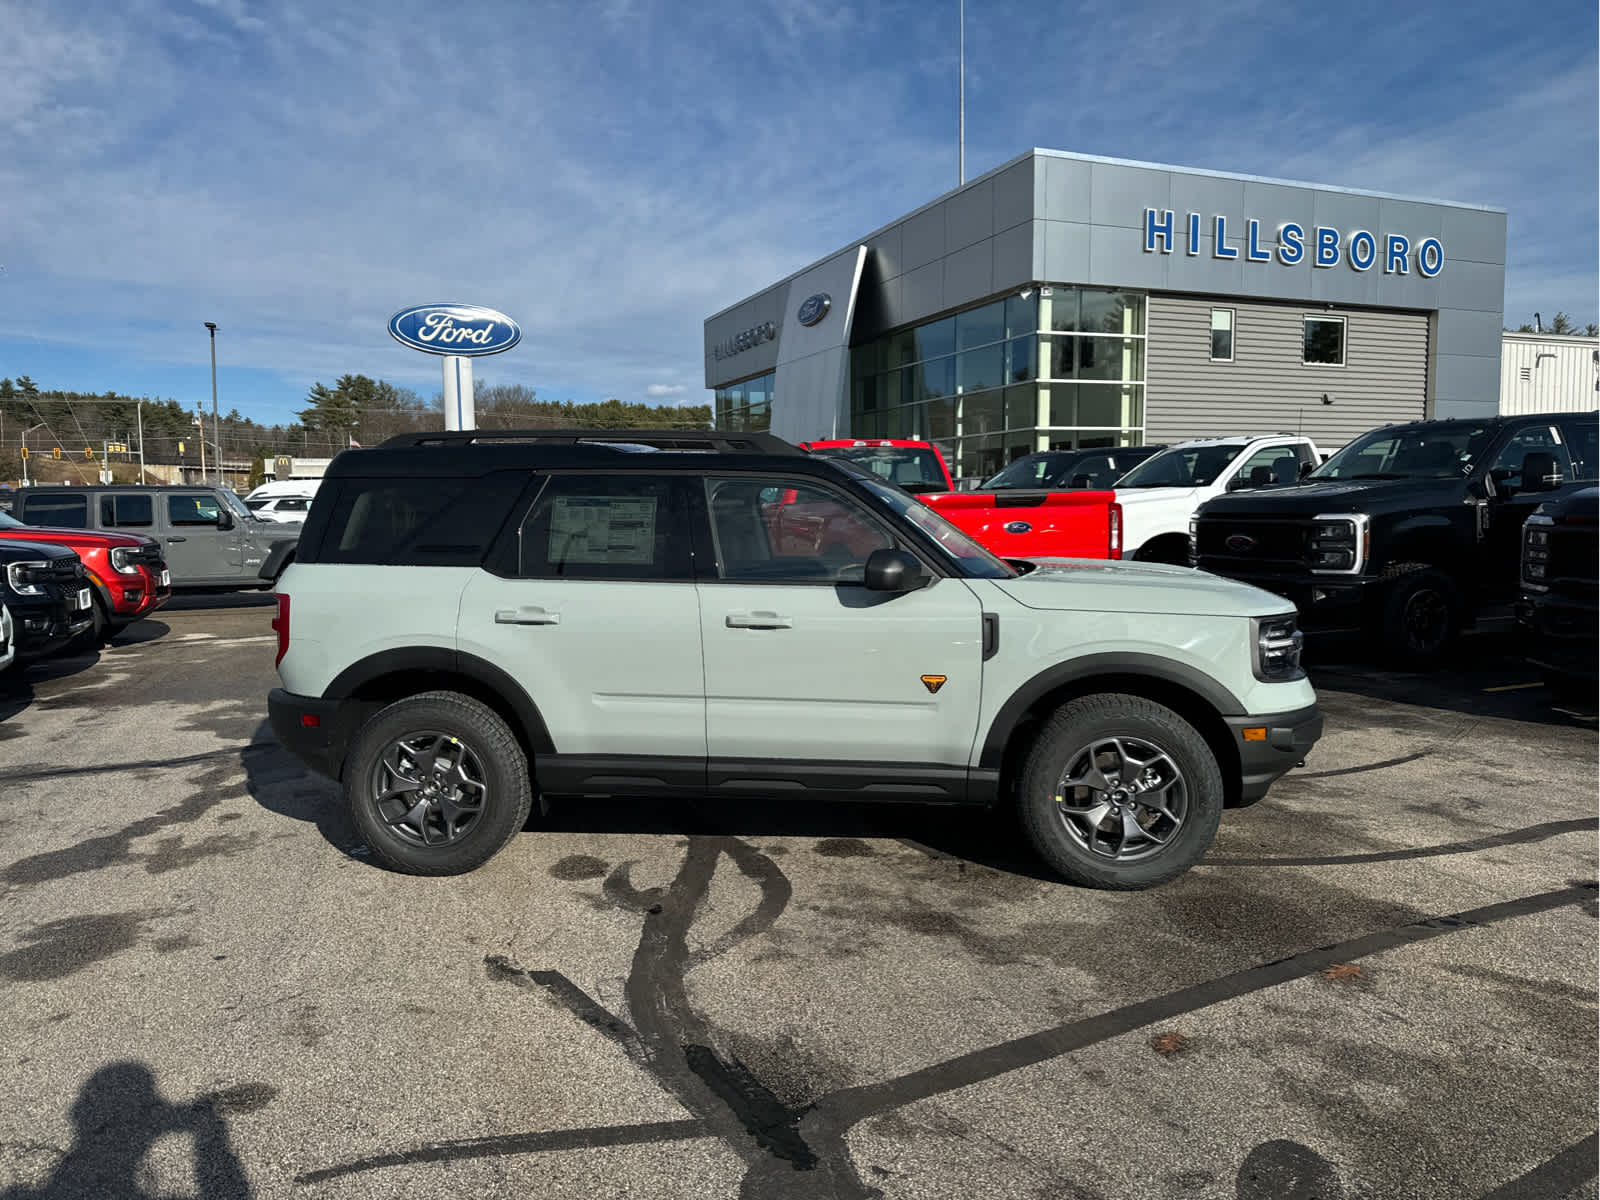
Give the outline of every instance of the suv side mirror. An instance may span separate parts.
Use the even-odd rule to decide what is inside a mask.
[[[218,529],[223,531],[230,530],[234,527],[235,523],[232,513],[227,508],[221,508],[218,512],[216,523]]]
[[[871,552],[865,562],[863,582],[868,590],[891,592],[905,592],[921,587],[926,580],[920,560],[913,554],[903,550],[881,548]]]

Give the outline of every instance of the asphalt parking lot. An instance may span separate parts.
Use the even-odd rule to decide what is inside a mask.
[[[1313,663],[1329,729],[1312,758],[1255,808],[1229,813],[1206,863],[1165,889],[1124,896],[1077,890],[1048,879],[1004,819],[912,809],[764,809],[565,800],[478,873],[438,881],[394,875],[369,862],[329,785],[278,749],[263,718],[274,656],[267,596],[177,601],[102,650],[0,676],[0,1012],[0,1197],[152,1196],[951,1197],[1268,1200],[1596,1196],[1596,727],[1593,711],[1556,703],[1493,637],[1470,642],[1458,666],[1435,677],[1377,674],[1358,660]]]

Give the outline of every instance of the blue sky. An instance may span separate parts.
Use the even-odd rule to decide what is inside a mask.
[[[499,307],[523,325],[520,347],[476,365],[480,381],[527,384],[548,399],[703,402],[703,318],[946,191],[956,183],[956,0],[718,0],[479,3],[200,0],[0,3],[0,376],[30,375],[43,386],[210,401],[205,320],[217,321],[220,403],[267,422],[291,419],[311,383],[358,371],[433,393],[440,387],[436,361],[391,342],[384,321],[409,303],[455,298]],[[1580,324],[1597,319],[1597,29],[1593,2],[1291,5],[1240,0],[1052,3],[967,0],[967,177],[1036,146],[1488,204],[1509,210],[1507,323],[1565,310]]]

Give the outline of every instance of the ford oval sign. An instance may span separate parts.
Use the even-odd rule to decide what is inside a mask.
[[[413,349],[439,355],[484,356],[509,350],[520,341],[521,332],[516,322],[496,310],[474,305],[450,303],[416,305],[396,313],[388,321],[389,331],[396,340]]]
[[[1228,549],[1238,553],[1246,553],[1254,549],[1257,544],[1256,538],[1243,534],[1234,534],[1226,538],[1225,544]]]
[[[1019,520],[1006,523],[1003,527],[1005,532],[1016,534],[1024,534],[1032,531],[1032,525],[1028,522]]]
[[[831,307],[831,296],[826,293],[818,293],[807,298],[803,303],[797,313],[797,318],[801,325],[808,327],[816,325],[826,317]]]

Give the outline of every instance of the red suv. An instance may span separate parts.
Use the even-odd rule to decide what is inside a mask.
[[[170,598],[171,590],[170,576],[159,543],[142,535],[26,525],[5,513],[0,513],[0,539],[60,546],[75,551],[87,570],[93,593],[94,633],[97,640],[107,638],[158,608]]]

